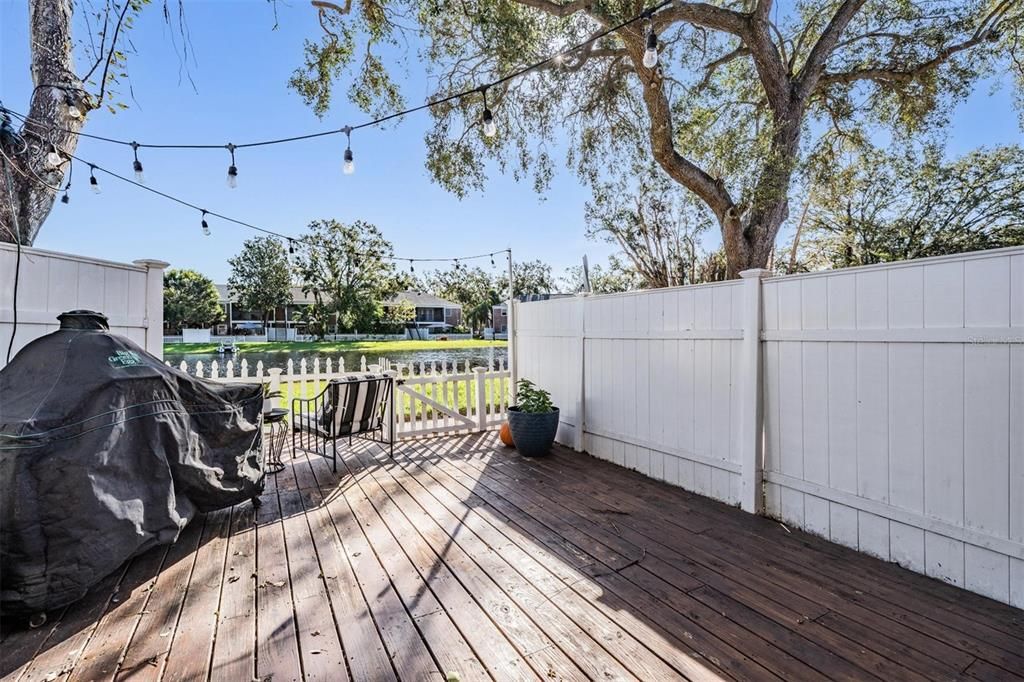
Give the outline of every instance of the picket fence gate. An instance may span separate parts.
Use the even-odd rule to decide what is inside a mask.
[[[297,363],[290,359],[284,368],[266,368],[261,360],[253,366],[244,358],[237,363],[233,360],[189,363],[181,361],[177,366],[183,373],[217,381],[239,381],[267,384],[269,392],[281,394],[272,400],[287,408],[294,398],[309,399],[319,394],[330,380],[342,378],[353,373],[391,373],[395,378],[396,437],[403,438],[432,434],[484,431],[503,422],[506,416],[510,391],[510,372],[504,359],[497,359],[497,368],[471,367],[468,359],[462,363],[429,362],[397,363],[381,357],[371,364],[362,355],[358,368],[347,368],[343,358],[322,360],[318,357],[309,362],[304,357]]]

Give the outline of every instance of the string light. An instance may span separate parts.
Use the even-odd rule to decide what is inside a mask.
[[[410,267],[410,273],[415,275],[415,271],[414,262],[411,258],[409,261]]]
[[[494,254],[492,254],[494,253],[490,254],[490,263],[493,269],[494,266],[495,268]]]
[[[346,148],[344,155],[343,174],[350,175],[355,172],[354,157],[350,145],[352,127],[346,125],[342,130],[346,136]]]
[[[652,68],[656,66],[658,62],[657,36],[648,14],[648,28],[646,42],[646,49],[642,61],[643,65],[648,68]]]
[[[210,236],[211,232],[208,223],[206,219],[207,211],[202,209],[201,214],[201,226],[204,236]]]
[[[77,120],[82,118],[82,113],[69,94],[66,96],[65,103],[65,113],[69,118]]]
[[[288,241],[288,250],[289,254],[294,254],[294,245],[293,240],[289,238]]]
[[[227,170],[226,183],[227,187],[234,190],[237,186],[237,178],[238,172],[235,163],[235,153],[236,145],[230,143],[226,145],[231,157],[231,162]]]
[[[138,158],[138,152],[139,144],[134,141],[131,144],[133,150],[134,156],[133,169],[136,181],[140,183],[145,183],[145,178],[142,164]]]
[[[482,116],[483,132],[486,137],[493,137],[496,135],[497,131],[496,125],[493,119],[493,115],[487,104],[487,89],[485,86],[481,91],[483,98],[484,107]]]
[[[90,177],[89,182],[91,191],[95,194],[101,194],[102,190],[95,175],[96,166],[92,164],[89,164],[90,170]]]
[[[654,14],[675,2],[675,0],[662,0],[655,5],[632,17],[592,35],[580,42],[542,59],[514,70],[487,84],[447,95],[404,110],[391,113],[355,126],[273,139],[267,139],[236,145],[228,145],[228,149],[272,145],[307,140],[343,132],[378,126],[383,123],[483,92],[489,88],[504,84],[551,64],[561,65],[570,55],[643,19],[648,22],[647,48],[654,51],[653,58],[657,60],[657,39],[651,24]],[[224,144],[149,144],[139,143],[140,147],[172,149],[208,149],[225,148]],[[115,144],[130,145],[129,141],[72,130],[61,129],[66,133]],[[17,114],[21,119],[26,117]]]
[[[61,203],[66,204],[70,202],[69,192],[71,185],[71,181],[74,165],[69,165],[67,180],[62,197],[61,198]]]
[[[55,145],[51,144],[50,150],[47,154],[45,159],[48,167],[52,169],[58,168],[63,163],[63,158],[57,150]]]

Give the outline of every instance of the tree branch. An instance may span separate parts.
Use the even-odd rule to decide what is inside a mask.
[[[580,11],[588,9],[593,4],[593,0],[574,0],[570,2],[562,4],[551,0],[516,0],[518,4],[525,5],[559,18],[567,17]]]
[[[656,13],[652,19],[654,28],[659,31],[675,23],[683,22],[702,27],[727,32],[745,39],[749,33],[749,26],[747,15],[731,10],[704,3],[694,2],[676,2],[676,3]]]
[[[699,90],[707,86],[717,69],[736,59],[750,54],[749,48],[744,45],[740,46],[719,58],[713,61],[704,67],[705,75],[694,89]]]
[[[866,0],[844,0],[843,4],[839,7],[811,50],[806,61],[797,77],[796,94],[797,99],[802,102],[815,90],[824,71],[827,59],[834,51],[842,34],[853,18],[863,5]]]

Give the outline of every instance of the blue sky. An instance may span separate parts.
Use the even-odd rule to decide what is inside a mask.
[[[543,198],[531,186],[493,172],[485,191],[460,200],[432,183],[424,166],[423,136],[430,117],[421,112],[386,130],[363,130],[352,136],[358,172],[351,176],[341,175],[343,136],[238,151],[239,187],[230,191],[224,181],[229,159],[226,151],[141,150],[148,185],[207,208],[287,234],[299,235],[311,219],[331,217],[344,221],[362,219],[376,224],[393,243],[397,255],[448,257],[512,248],[517,259],[539,258],[555,266],[556,274],[588,254],[592,262],[602,262],[612,249],[584,238],[583,207],[589,193],[570,172],[561,169]],[[273,32],[274,17],[268,2],[210,1],[185,4],[197,65],[189,65],[198,93],[179,74],[173,31],[163,22],[158,2],[144,11],[130,37],[139,53],[130,57],[129,70],[137,103],[116,116],[94,111],[85,130],[90,133],[147,142],[197,142],[223,144],[316,131],[366,120],[338,91],[333,111],[321,122],[285,84],[302,59],[302,40],[319,35],[315,14],[306,2],[278,3],[279,28]],[[70,205],[57,204],[36,243],[38,247],[124,261],[156,257],[224,281],[228,273],[227,261],[252,234],[248,229],[211,219],[212,237],[203,237],[198,213],[101,174],[102,195],[89,194],[86,168],[75,169]],[[949,151],[955,155],[982,145],[1021,141],[1009,89],[998,82],[981,84],[954,116]],[[28,72],[27,1],[0,0],[0,95],[7,106],[23,112],[32,86]],[[83,139],[76,155],[130,176],[131,149]],[[422,69],[414,60],[403,90],[409,104],[418,104],[430,93]]]

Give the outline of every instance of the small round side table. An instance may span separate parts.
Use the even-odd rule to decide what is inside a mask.
[[[264,466],[265,472],[276,474],[285,468],[281,458],[288,431],[288,425],[286,419],[289,410],[279,408],[275,408],[263,414],[264,424],[269,427],[269,432],[265,447],[267,451]]]

